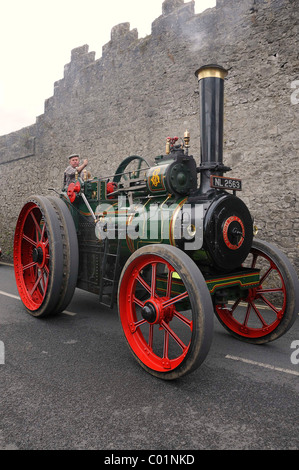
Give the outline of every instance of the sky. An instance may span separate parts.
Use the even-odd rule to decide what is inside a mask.
[[[109,42],[112,27],[120,23],[129,22],[131,29],[137,28],[140,39],[151,33],[151,23],[162,14],[162,0],[1,0],[0,33],[0,135],[4,135],[35,123],[36,117],[44,113],[44,101],[53,95],[54,89],[54,82],[63,78],[64,65],[70,62],[71,50],[78,47],[88,44],[90,52],[95,51],[97,60],[102,54],[102,46]],[[216,0],[195,0],[195,13],[199,13],[216,5]]]

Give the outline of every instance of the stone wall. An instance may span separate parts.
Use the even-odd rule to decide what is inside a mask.
[[[64,78],[54,83],[54,95],[46,100],[44,114],[38,117],[34,125],[0,138],[0,243],[6,259],[11,261],[13,233],[17,217],[25,199],[33,193],[49,194],[48,188],[61,189],[62,175],[70,153],[79,152],[82,158],[89,158],[91,175],[103,176],[113,174],[119,163],[128,155],[135,154],[151,158],[163,152],[167,135],[182,135],[187,127],[191,134],[191,153],[199,160],[199,110],[198,85],[194,73],[199,66],[209,63],[218,63],[229,70],[225,85],[224,163],[234,168],[230,176],[241,177],[243,181],[242,199],[247,203],[259,228],[259,238],[274,242],[289,256],[299,272],[298,248],[299,244],[298,171],[299,141],[299,10],[297,0],[218,0],[216,7],[199,14],[194,14],[194,3],[181,0],[162,0],[162,15],[153,21],[151,35],[139,39],[137,29],[130,30],[129,23],[117,25],[111,30],[111,40],[102,48],[102,57],[96,60],[87,45],[72,50],[70,63],[65,66]]]

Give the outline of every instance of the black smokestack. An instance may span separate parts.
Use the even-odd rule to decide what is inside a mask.
[[[219,176],[229,169],[223,165],[223,119],[224,97],[224,79],[228,72],[223,67],[216,65],[205,65],[197,70],[195,74],[199,80],[200,98],[200,127],[201,149],[201,161],[199,169],[201,173],[201,179],[200,192],[205,193],[210,190],[210,175],[214,174]]]

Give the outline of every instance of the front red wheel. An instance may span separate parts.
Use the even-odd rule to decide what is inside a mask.
[[[164,379],[175,379],[192,371],[200,365],[205,358],[209,350],[213,333],[213,309],[210,295],[205,282],[199,270],[195,264],[186,254],[174,247],[166,245],[145,246],[137,251],[129,258],[124,268],[120,279],[118,301],[119,313],[124,333],[131,351],[140,364],[151,374]]]
[[[299,285],[297,276],[294,269],[285,255],[276,247],[260,240],[255,240],[249,256],[244,265],[260,270],[260,282],[258,286],[248,290],[229,305],[215,304],[215,310],[216,314],[222,325],[236,337],[241,340],[257,344],[265,343],[276,339],[286,333],[296,319],[299,309]]]

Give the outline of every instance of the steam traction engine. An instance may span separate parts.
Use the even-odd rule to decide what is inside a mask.
[[[100,303],[111,307],[117,300],[120,319],[129,348],[142,367],[155,376],[165,379],[175,379],[196,369],[206,357],[212,341],[214,312],[224,327],[238,339],[257,344],[269,342],[283,335],[292,325],[299,309],[299,284],[295,271],[284,254],[268,243],[253,238],[255,229],[248,208],[237,195],[241,189],[241,180],[224,176],[231,169],[223,165],[222,151],[223,131],[223,101],[225,70],[218,66],[204,66],[196,72],[199,81],[200,95],[201,160],[199,167],[189,152],[189,135],[186,131],[182,142],[168,138],[166,154],[156,157],[153,163],[142,157],[130,156],[121,163],[114,175],[106,178],[79,178],[61,191],[59,197],[32,196],[23,206],[16,225],[14,245],[14,260],[16,281],[20,296],[28,312],[37,317],[62,312],[70,302],[76,287],[98,294]],[[197,186],[197,174],[200,173],[200,187]]]

